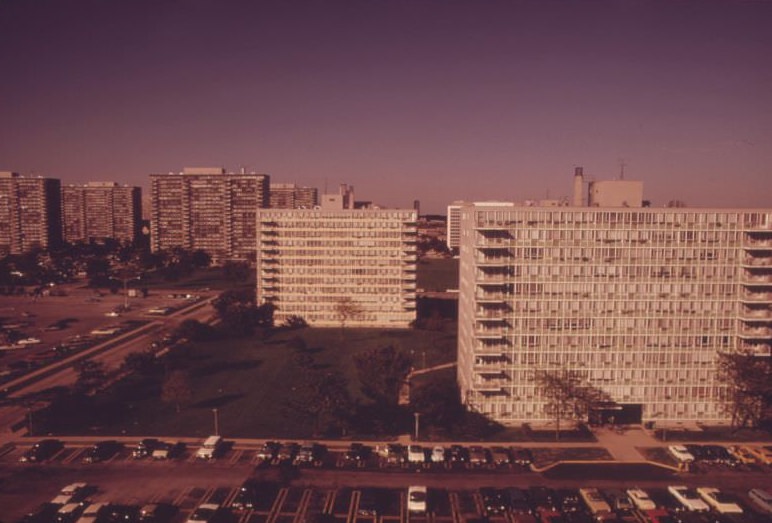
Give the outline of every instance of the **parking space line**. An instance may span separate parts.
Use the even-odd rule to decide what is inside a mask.
[[[361,494],[360,490],[356,490],[352,492],[349,506],[349,510],[347,516],[346,523],[353,523],[356,519],[356,515],[358,511],[359,502]]]
[[[274,523],[278,516],[280,508],[283,504],[288,492],[288,488],[282,488],[277,495],[266,519],[266,523]]]
[[[449,501],[451,509],[451,515],[453,523],[461,523],[462,521],[460,514],[460,509],[457,492],[449,492]]]
[[[191,491],[192,491],[193,487],[189,486],[190,487],[187,487],[174,499],[173,504],[176,506],[181,506],[184,499],[187,498]]]
[[[235,489],[231,489],[228,495],[225,499],[222,505],[226,507],[230,506],[235,498],[239,491],[239,488],[233,488]]]
[[[332,513],[335,497],[335,491],[331,489],[327,494],[323,508],[322,512],[328,514]]]
[[[301,499],[299,503],[298,509],[293,520],[293,523],[300,523],[303,521],[309,505],[312,493],[312,489],[306,489],[303,493]]]
[[[229,465],[233,465],[237,464],[244,452],[244,451],[245,450],[241,449],[240,450],[236,450],[232,452],[232,455],[228,461]]]

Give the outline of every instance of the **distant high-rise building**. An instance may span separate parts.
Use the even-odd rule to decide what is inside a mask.
[[[334,210],[288,210],[268,209],[259,211],[258,228],[259,249],[257,268],[257,295],[259,303],[272,303],[277,307],[274,317],[278,324],[293,316],[301,316],[312,326],[338,326],[343,320],[338,306],[350,300],[351,312],[345,319],[346,326],[407,328],[416,315],[417,214],[411,210],[340,209]]]
[[[534,380],[537,371],[570,370],[611,397],[611,404],[597,406],[596,421],[614,419],[620,423],[728,422],[731,416],[724,403],[727,387],[718,377],[717,354],[745,351],[770,359],[772,351],[772,209],[721,209],[590,207],[533,207],[481,203],[461,207],[458,378],[464,402],[471,408],[507,424],[553,421],[547,397]]]
[[[62,210],[63,240],[73,243],[78,242],[101,241],[109,238],[124,242],[134,242],[140,237],[142,216],[140,187],[122,186],[114,182],[90,182],[84,185],[67,185],[62,187]]]
[[[337,194],[333,193],[322,194],[320,205],[322,209],[332,210],[345,209],[355,209],[354,191],[354,187],[346,184],[341,184]]]
[[[447,219],[446,224],[447,228],[446,239],[446,245],[451,252],[458,253],[460,246],[460,215],[461,207],[466,203],[462,201],[456,201],[447,206]]]
[[[318,189],[311,187],[303,187],[290,183],[270,183],[270,208],[283,209],[312,209],[318,206]]]
[[[182,173],[150,174],[152,203],[151,226],[151,247],[155,251],[179,247],[195,250],[202,249],[209,253],[216,264],[231,259],[254,261],[256,254],[256,218],[258,208],[268,208],[270,176],[264,174],[248,173],[228,173],[222,168],[185,168]]]
[[[61,219],[60,179],[36,177],[25,177],[13,172],[0,172],[0,254],[18,254],[27,252],[34,248],[50,248],[58,246],[62,240]]]

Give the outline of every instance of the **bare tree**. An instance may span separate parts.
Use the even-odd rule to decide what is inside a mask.
[[[603,391],[586,382],[585,378],[578,372],[565,369],[558,370],[542,370],[536,371],[535,378],[538,388],[547,400],[545,407],[548,414],[554,416],[556,424],[555,436],[557,441],[560,436],[560,421],[563,419],[580,421],[586,419],[592,407],[600,403],[609,401],[610,397]]]
[[[188,401],[192,398],[192,389],[189,376],[187,372],[182,370],[176,370],[169,373],[162,386],[162,401],[175,404],[176,413],[180,412],[182,404]]]
[[[350,297],[346,296],[341,298],[335,303],[334,308],[335,313],[338,315],[341,326],[341,338],[343,338],[345,334],[345,329],[346,323],[349,319],[356,318],[362,314],[363,310],[360,304],[355,301]]]
[[[727,385],[727,391],[723,398],[726,408],[731,415],[731,422],[733,427],[756,427],[769,415],[772,408],[772,358],[768,355],[761,356],[748,352],[719,353],[718,372],[719,379]]]

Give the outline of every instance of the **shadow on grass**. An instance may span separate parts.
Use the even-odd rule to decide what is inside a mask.
[[[202,368],[199,368],[194,371],[194,375],[198,377],[211,376],[218,373],[225,372],[245,370],[255,369],[263,364],[263,360],[237,360],[235,361],[221,361],[215,362]]]
[[[203,400],[196,403],[192,405],[193,408],[197,408],[201,409],[206,408],[219,408],[224,406],[232,402],[245,396],[242,392],[237,394],[229,394]]]

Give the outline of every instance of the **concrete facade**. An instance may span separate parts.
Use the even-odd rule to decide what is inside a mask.
[[[62,223],[64,240],[71,243],[78,242],[100,241],[109,238],[124,242],[135,242],[141,235],[142,214],[141,191],[140,187],[122,186],[114,182],[90,182],[84,185],[68,185],[62,187]]]
[[[640,412],[641,421],[694,421],[721,423],[729,420],[721,399],[726,387],[717,379],[717,353],[749,350],[761,357],[769,357],[772,349],[772,209],[639,209],[572,207],[549,208],[470,204],[461,209],[458,377],[464,403],[502,423],[552,421],[545,411],[545,399],[536,388],[534,373],[540,370],[571,369],[610,395],[618,405]]]
[[[209,253],[215,263],[221,263],[230,259],[254,261],[256,256],[256,218],[258,209],[269,207],[269,175],[242,172],[238,173],[227,173],[223,168],[185,168],[182,173],[150,174],[152,207],[151,226],[151,247],[155,251],[180,247],[188,249],[202,249]]]
[[[335,306],[348,298],[360,312],[346,319],[346,326],[405,328],[416,318],[417,215],[411,210],[340,209],[336,210],[277,210],[271,209],[258,212],[257,298],[259,303],[272,303],[276,306],[275,319],[278,325],[291,316],[301,316],[312,326],[339,326],[342,319]]]
[[[61,215],[61,184],[59,179],[36,177],[24,177],[15,172],[0,172],[0,254],[21,254],[36,248],[46,249],[60,244],[62,238]]]

